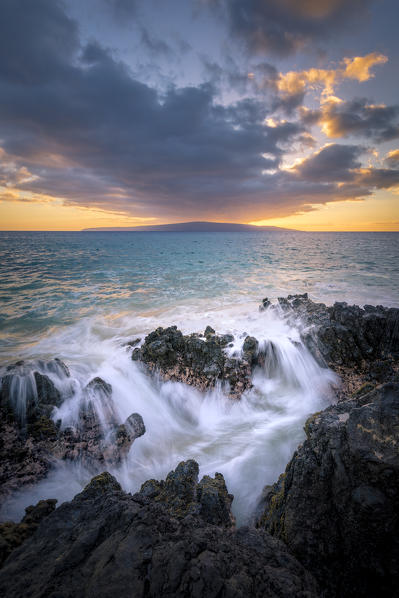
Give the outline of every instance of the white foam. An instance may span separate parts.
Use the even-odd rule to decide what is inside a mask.
[[[221,472],[225,477],[229,491],[235,495],[233,510],[241,522],[249,516],[264,486],[275,481],[304,435],[303,425],[308,415],[323,408],[331,401],[330,386],[335,380],[334,373],[320,367],[300,341],[299,333],[272,311],[259,312],[253,302],[204,310],[204,305],[179,307],[159,313],[136,316],[126,314],[100,320],[93,318],[82,320],[76,325],[56,331],[42,339],[34,349],[42,356],[57,355],[69,365],[76,393],[68,398],[53,417],[62,418],[64,427],[76,421],[78,405],[82,398],[81,390],[92,377],[99,376],[112,385],[114,409],[121,423],[133,412],[141,413],[146,427],[146,434],[135,441],[123,465],[112,471],[126,490],[134,492],[149,478],[161,479],[182,460],[192,458],[198,460],[201,475]],[[246,334],[255,336],[263,348],[274,347],[263,369],[255,370],[252,387],[238,402],[228,398],[219,387],[204,394],[181,383],[162,382],[147,376],[139,365],[131,360],[130,349],[123,344],[134,337],[140,337],[157,326],[175,324],[185,332],[202,331],[208,323],[219,333],[231,333],[235,338],[230,353],[240,351]],[[66,465],[50,475],[50,487],[44,480],[32,494],[18,499],[20,508],[39,498],[57,498],[57,483],[60,497],[65,497],[65,482],[76,488],[82,479],[82,474],[75,464]]]

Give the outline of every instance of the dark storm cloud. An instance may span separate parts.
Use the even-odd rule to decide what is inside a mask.
[[[330,137],[344,137],[348,135],[357,135],[372,139],[378,142],[388,141],[399,137],[399,106],[395,106],[375,105],[371,102],[365,99],[358,99],[348,102],[334,103],[329,105],[323,111],[320,119],[323,124],[323,128]]]
[[[359,154],[350,146],[340,150],[324,149],[293,172],[279,170],[284,152],[296,142],[309,143],[306,126],[299,122],[264,123],[268,114],[264,101],[249,98],[227,105],[218,104],[215,88],[210,84],[180,88],[170,86],[164,94],[135,79],[127,66],[97,42],[81,46],[76,25],[63,11],[63,5],[55,0],[3,0],[1,5],[0,38],[3,50],[0,54],[0,137],[4,151],[0,158],[6,164],[5,175],[14,170],[9,182],[21,189],[62,198],[69,203],[145,215],[184,218],[212,217],[253,219],[258,216],[287,214],[309,204],[309,197],[320,202],[368,194],[371,188],[397,180],[394,174],[359,173]],[[333,180],[334,176],[352,186],[339,188]],[[273,67],[265,67],[270,80],[276,75]]]
[[[51,2],[47,0],[36,0],[32,2],[25,0],[2,0],[0,7],[0,76],[1,80],[20,85],[36,85],[43,84],[60,76],[68,66],[79,45],[78,30],[77,24],[64,13],[57,1]]]
[[[364,148],[358,147],[360,146],[332,144],[325,147],[311,157],[305,160],[295,169],[297,174],[303,179],[309,181],[333,182],[337,181],[339,182],[352,180],[353,176],[350,172],[354,169],[358,169],[362,166],[359,159],[362,153],[364,153]]]
[[[0,90],[1,135],[6,152],[23,160],[40,178],[29,186],[33,190],[76,198],[79,194],[78,182],[82,181],[82,202],[89,201],[88,185],[94,172],[102,183],[108,201],[107,189],[123,189],[123,193],[143,204],[151,198],[160,205],[196,201],[200,197],[204,203],[215,201],[208,193],[223,197],[262,186],[261,170],[275,166],[281,151],[277,143],[289,141],[304,129],[299,125],[285,125],[271,129],[262,124],[266,114],[261,102],[249,100],[227,107],[216,104],[213,86],[207,85],[179,89],[171,88],[162,97],[154,89],[133,79],[125,66],[94,42],[80,49],[74,23],[63,14],[60,4],[41,0],[34,6],[28,1],[8,2],[1,21],[1,39],[14,51],[2,54],[2,63],[13,64],[12,77],[3,77]],[[51,173],[49,155],[60,155],[64,162],[74,166],[74,182],[69,192],[59,171]],[[39,36],[28,28],[24,29],[25,43],[12,45],[11,41],[17,31],[21,11],[29,21],[29,10],[41,24]],[[67,41],[68,53],[56,43],[60,32]],[[263,151],[276,156],[272,161],[262,158]],[[45,77],[47,85],[37,85]],[[30,84],[29,90],[20,86]]]
[[[362,194],[365,190],[373,188],[382,189],[388,189],[399,184],[399,170],[390,169],[366,168],[361,166],[360,156],[367,152],[366,148],[352,145],[330,144],[318,151],[295,167],[293,169],[294,176],[308,183],[311,182],[334,183],[344,194],[348,188],[351,193]]]
[[[215,0],[214,4],[224,7],[229,19],[232,34],[245,40],[249,50],[256,53],[271,52],[282,56],[286,56],[312,42],[319,42],[355,22],[358,24],[359,19],[364,15],[371,0],[306,0],[302,1],[294,0]]]

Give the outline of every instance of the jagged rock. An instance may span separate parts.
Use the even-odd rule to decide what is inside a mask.
[[[134,596],[150,596],[154,598],[215,598],[220,595],[229,598],[267,597],[274,598],[316,598],[319,594],[316,582],[288,552],[283,544],[262,530],[243,528],[237,531],[231,527],[221,527],[205,520],[198,512],[176,513],[168,500],[157,500],[158,495],[151,497],[143,491],[132,496],[124,493],[114,478],[105,472],[96,478],[73,501],[63,504],[41,523],[36,533],[10,555],[0,572],[0,591],[14,598],[25,598],[28,587],[31,598],[42,596],[56,596],[60,598],[91,597],[106,598],[128,594]],[[180,490],[182,503],[191,500],[196,467],[190,462],[177,467],[179,471],[170,474],[167,494],[177,500]],[[211,510],[211,503],[207,501],[207,507]]]
[[[59,358],[47,362],[39,361],[30,363],[22,361],[7,367],[5,373],[1,378],[0,385],[0,405],[12,418],[16,418],[22,425],[33,422],[42,417],[50,417],[54,407],[60,407],[63,401],[60,392],[52,381],[43,371],[56,374],[60,377],[66,377],[70,375],[67,367]]]
[[[111,466],[120,464],[129,451],[134,440],[146,432],[144,423],[140,414],[132,414],[123,424],[119,424],[114,409],[112,399],[112,386],[100,378],[95,378],[88,383],[83,392],[83,398],[77,427],[60,430],[59,426],[48,416],[54,406],[60,405],[62,401],[60,394],[48,377],[37,372],[32,372],[28,363],[20,362],[14,366],[9,366],[2,389],[2,401],[0,409],[0,503],[21,486],[31,485],[43,478],[58,460],[81,460],[88,469],[94,472],[101,465]],[[21,370],[33,386],[32,394],[24,395],[32,398],[32,408],[28,407],[27,419],[19,419],[14,411],[15,401],[11,401],[9,393],[11,386],[10,379],[16,374],[21,376]],[[57,359],[40,366],[49,370],[53,366],[54,373],[69,376],[68,368]]]
[[[205,340],[196,334],[184,335],[178,330],[176,325],[165,329],[159,328],[146,337],[142,346],[133,350],[132,360],[144,362],[151,372],[159,371],[165,380],[172,380],[181,381],[197,387],[202,390],[212,387],[219,381],[229,384],[231,397],[239,397],[245,389],[252,387],[251,376],[254,363],[253,356],[251,352],[245,354],[241,357],[228,357],[223,350],[235,338],[228,334],[220,336],[210,333],[206,334]]]
[[[9,495],[22,486],[28,486],[34,484],[46,475],[55,459],[51,453],[54,437],[48,438],[47,434],[51,429],[51,424],[46,419],[46,433],[43,433],[43,419],[36,420],[28,429],[28,434],[22,432],[17,422],[9,420],[4,414],[4,409],[0,414],[0,503]]]
[[[243,345],[243,353],[244,359],[253,365],[257,364],[257,359],[259,348],[259,341],[255,338],[250,336],[246,336]]]
[[[390,383],[367,392],[367,388],[353,397],[312,416],[305,425],[307,438],[294,455],[277,484],[265,490],[263,512],[257,524],[283,540],[306,568],[310,570],[326,589],[326,595],[338,598],[379,596],[388,598],[396,594],[399,574],[399,385]]]
[[[54,511],[57,500],[54,499],[40,500],[35,506],[28,506],[25,510],[26,513],[20,523],[8,522],[0,523],[0,567],[15,548],[19,546],[29,537],[35,532],[40,522],[52,512]]]
[[[133,339],[133,340],[126,343],[126,346],[135,347],[141,342],[141,338],[135,338],[137,339]]]
[[[108,465],[117,465],[126,457],[134,441],[145,433],[146,430],[142,416],[137,413],[132,413],[127,419],[124,424],[118,426],[108,433],[104,440],[100,444],[99,448],[101,452],[99,459],[100,462],[104,462]]]
[[[59,358],[46,362],[39,360],[32,362],[20,361],[3,369],[1,380],[0,403],[0,502],[20,487],[34,484],[46,475],[58,455],[54,455],[59,430],[50,417],[54,407],[61,406],[62,400],[60,392],[44,371],[57,376],[61,379],[71,376],[67,367]]]
[[[86,385],[85,390],[86,392],[91,391],[95,393],[101,393],[108,398],[112,396],[112,385],[108,383],[99,377],[95,377]]]
[[[262,301],[261,306],[260,304],[259,309],[260,311],[264,311],[271,305],[271,301],[267,298],[263,298]]]
[[[205,330],[204,332],[204,336],[206,337],[211,336],[215,334],[215,330],[210,326],[208,325]]]
[[[301,320],[302,328],[302,339],[319,362],[332,366],[363,367],[365,362],[372,362],[378,359],[399,359],[399,309],[366,305],[363,309],[355,305],[351,306],[344,302],[336,302],[333,306],[329,307],[322,303],[314,303],[306,293],[302,295],[290,295],[286,298],[278,298],[279,306],[292,321],[296,318]]]
[[[193,459],[179,464],[175,470],[169,473],[165,481],[149,480],[143,484],[140,492],[158,502],[164,503],[173,516],[180,518],[190,514],[200,516],[205,522],[223,526],[230,526],[235,522],[230,510],[233,497],[227,490],[223,476],[219,473],[215,473],[215,479],[205,475],[198,484],[198,465]]]

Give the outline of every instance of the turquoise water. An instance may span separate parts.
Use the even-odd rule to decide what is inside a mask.
[[[13,354],[29,343],[56,328],[71,325],[83,318],[109,316],[124,313],[141,315],[150,310],[164,311],[178,306],[199,312],[204,307],[236,305],[259,300],[266,295],[272,298],[290,293],[307,291],[312,298],[330,303],[340,299],[353,303],[380,303],[391,306],[399,306],[399,233],[300,233],[296,232],[190,233],[160,233],[2,232],[0,236],[0,342],[7,355]]]

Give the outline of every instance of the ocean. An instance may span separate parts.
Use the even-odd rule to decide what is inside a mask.
[[[73,389],[53,418],[62,420],[62,426],[73,425],[84,384],[98,375],[113,386],[113,400],[121,422],[133,412],[142,414],[147,432],[136,440],[124,464],[112,471],[126,490],[134,492],[148,478],[162,478],[183,459],[194,458],[199,462],[201,474],[224,473],[229,491],[235,495],[233,510],[241,523],[248,520],[264,485],[275,481],[303,436],[303,425],[308,415],[332,402],[331,385],[337,381],[333,372],[319,366],[301,344],[299,333],[275,313],[257,309],[264,296],[273,301],[288,294],[308,292],[311,299],[324,302],[345,301],[349,303],[399,306],[399,233],[314,233],[292,232],[179,233],[101,232],[0,232],[0,364],[4,367],[19,360],[34,360],[58,357],[70,367]],[[239,351],[246,334],[254,335],[261,343],[272,340],[278,351],[279,371],[272,376],[261,370],[254,375],[253,388],[235,403],[219,388],[203,393],[179,383],[150,379],[131,359],[131,348],[125,343],[143,337],[156,327],[176,324],[184,332],[202,332],[208,324],[218,332],[234,334],[234,350]],[[44,481],[12,497],[3,507],[0,517],[18,519],[27,505],[42,498],[70,499],[94,475],[79,463],[61,462]],[[63,382],[54,379],[61,389]]]

